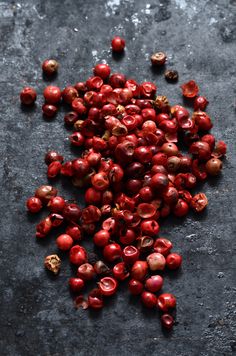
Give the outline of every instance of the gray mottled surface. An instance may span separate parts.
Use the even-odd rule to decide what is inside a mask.
[[[0,91],[1,111],[0,126],[1,182],[0,285],[0,352],[1,356],[55,355],[109,355],[216,356],[236,354],[236,297],[235,168],[235,114],[236,0],[161,0],[47,0],[4,1],[0,0]],[[170,335],[162,334],[158,314],[144,312],[138,303],[132,301],[124,288],[99,315],[74,310],[71,297],[67,288],[67,280],[70,274],[70,268],[65,258],[60,276],[56,279],[49,278],[43,267],[44,256],[55,251],[54,236],[45,244],[36,243],[34,236],[35,225],[41,217],[27,217],[24,205],[26,197],[30,196],[39,185],[47,182],[43,157],[48,148],[54,148],[63,153],[67,159],[73,157],[67,138],[68,133],[63,124],[62,111],[53,122],[43,121],[40,110],[42,99],[41,93],[35,110],[23,111],[19,104],[18,92],[27,84],[38,88],[39,94],[46,84],[42,79],[40,64],[46,57],[54,57],[60,61],[60,73],[54,82],[62,86],[84,79],[89,75],[94,64],[105,58],[115,71],[119,70],[138,80],[152,79],[157,83],[160,93],[167,94],[172,103],[182,103],[179,86],[167,84],[161,73],[155,73],[150,69],[149,56],[154,50],[165,50],[169,56],[168,67],[178,69],[181,83],[194,78],[210,101],[209,110],[214,122],[213,134],[227,142],[229,148],[223,174],[220,178],[204,185],[202,189],[209,196],[209,208],[202,217],[189,216],[183,223],[178,220],[166,221],[162,229],[162,235],[170,238],[184,257],[183,270],[175,276],[171,275],[165,279],[166,290],[173,291],[178,299],[177,324]],[[125,55],[119,62],[112,59],[109,47],[111,37],[115,34],[122,34],[128,43]],[[57,182],[61,192],[68,198],[77,197],[82,204],[82,196]]]

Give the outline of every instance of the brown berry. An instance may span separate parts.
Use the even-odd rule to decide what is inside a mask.
[[[153,66],[161,66],[165,64],[167,57],[165,53],[163,52],[156,52],[158,53],[154,53],[151,57],[151,62]]]
[[[59,271],[61,266],[61,259],[57,256],[59,255],[53,254],[55,255],[50,255],[46,257],[45,256],[44,264],[45,268],[54,273],[54,274],[58,274]]]
[[[165,79],[169,82],[177,82],[178,78],[178,76],[179,76],[177,71],[175,70],[166,70],[165,73]]]

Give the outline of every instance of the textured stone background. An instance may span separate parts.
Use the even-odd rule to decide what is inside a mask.
[[[62,355],[107,355],[218,356],[236,354],[236,284],[235,173],[235,114],[236,4],[236,0],[86,0],[30,0],[20,1],[0,0],[0,99],[1,103],[0,136],[0,160],[2,187],[0,194],[1,215],[0,254],[0,299],[0,352],[1,356]],[[179,85],[166,84],[161,71],[157,74],[150,69],[149,56],[155,50],[164,50],[169,55],[168,67],[178,69],[181,83],[194,78],[210,102],[208,111],[214,122],[213,134],[227,142],[229,148],[223,174],[220,178],[205,184],[201,188],[209,198],[209,208],[201,217],[189,216],[184,222],[177,220],[166,221],[161,232],[175,243],[175,249],[183,254],[184,264],[181,272],[167,276],[165,280],[165,290],[173,291],[178,299],[177,324],[170,335],[162,333],[157,313],[144,311],[138,302],[132,300],[124,288],[100,314],[74,310],[66,282],[70,274],[70,268],[65,259],[59,278],[50,278],[43,268],[43,257],[55,251],[54,238],[49,238],[45,244],[37,243],[34,237],[35,225],[41,217],[28,217],[24,208],[25,199],[32,194],[37,186],[47,182],[43,157],[48,148],[53,148],[63,153],[67,159],[74,156],[67,139],[68,132],[63,125],[63,112],[52,122],[43,121],[40,110],[42,99],[41,93],[35,110],[21,110],[18,95],[22,87],[29,85],[35,86],[40,94],[46,83],[42,78],[40,64],[44,58],[53,57],[59,60],[61,67],[55,83],[61,86],[85,79],[91,72],[93,65],[101,60],[106,60],[115,71],[121,71],[141,81],[147,79],[156,81],[160,93],[167,94],[172,103],[182,103]],[[111,37],[115,34],[122,34],[128,43],[125,55],[120,61],[113,60],[109,47]],[[57,181],[60,192],[68,198],[76,197],[82,204],[82,195]]]

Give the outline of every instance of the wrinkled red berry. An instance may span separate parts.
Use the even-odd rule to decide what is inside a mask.
[[[195,81],[193,80],[190,81],[180,86],[182,90],[183,96],[190,98],[192,98],[198,95],[199,89]]]

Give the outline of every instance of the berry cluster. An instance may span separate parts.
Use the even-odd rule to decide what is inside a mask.
[[[74,186],[84,189],[85,206],[82,210],[76,203],[72,203],[59,196],[57,189],[50,185],[43,185],[36,190],[35,195],[27,200],[27,208],[33,214],[46,207],[50,214],[36,226],[36,237],[43,239],[55,228],[63,224],[66,232],[57,237],[56,243],[59,250],[69,251],[69,261],[77,267],[77,275],[70,278],[69,285],[72,291],[77,294],[76,303],[78,307],[99,309],[103,307],[105,298],[114,294],[122,281],[129,279],[129,290],[134,295],[140,295],[142,303],[149,308],[157,308],[164,313],[161,318],[163,325],[167,328],[173,327],[174,319],[169,313],[176,305],[176,299],[171,293],[159,293],[163,286],[163,278],[162,273],[163,269],[175,270],[181,266],[182,258],[178,253],[171,252],[172,244],[169,240],[158,236],[162,219],[172,214],[178,217],[185,217],[191,209],[198,213],[204,210],[208,203],[207,198],[203,192],[193,196],[191,190],[200,182],[220,173],[222,166],[221,158],[226,154],[226,144],[222,141],[215,142],[215,137],[208,132],[213,126],[210,118],[205,111],[208,101],[204,96],[197,96],[199,89],[195,82],[191,81],[181,86],[185,97],[193,98],[193,114],[181,105],[171,106],[166,96],[156,95],[157,87],[153,82],[145,82],[140,84],[120,73],[110,75],[111,71],[107,64],[97,64],[94,69],[94,74],[84,82],[80,82],[61,91],[59,87],[49,86],[43,92],[45,100],[42,113],[50,118],[56,114],[60,101],[71,106],[71,111],[66,114],[64,119],[67,126],[75,129],[70,138],[71,145],[84,148],[81,156],[65,163],[63,156],[54,151],[49,151],[45,157],[48,178],[53,179],[60,175],[68,178]],[[54,273],[58,273],[61,261],[57,255],[50,255],[45,258],[45,266]],[[25,88],[21,93],[21,102],[28,105],[36,101],[36,92],[31,88]],[[97,280],[98,286],[89,293],[87,299],[79,294],[88,280]],[[96,255],[91,256],[81,244],[84,238],[92,240],[95,247]],[[43,70],[51,76],[58,66],[52,59],[43,63]],[[116,50],[123,50],[125,43],[116,39],[112,45]],[[151,59],[155,63],[166,60],[158,53]],[[181,153],[180,146],[188,150],[188,154]]]

